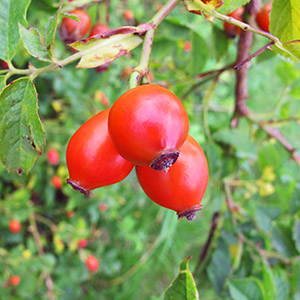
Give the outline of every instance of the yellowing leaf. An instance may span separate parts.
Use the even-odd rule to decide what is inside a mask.
[[[184,4],[187,10],[192,13],[199,14],[201,15],[202,12],[210,11],[214,10],[219,7],[223,5],[224,2],[219,0],[184,0]]]
[[[83,53],[81,59],[76,67],[79,68],[94,68],[111,62],[119,57],[127,54],[135,48],[142,43],[143,39],[139,35],[144,33],[152,27],[148,24],[144,24],[139,27],[124,27],[118,28],[114,30],[108,31],[103,34],[86,40],[80,41],[70,44],[71,47]]]
[[[270,183],[262,181],[258,180],[260,181],[257,181],[257,185],[259,186],[259,192],[260,196],[265,197],[263,196],[268,196],[274,193],[275,189],[273,185]]]

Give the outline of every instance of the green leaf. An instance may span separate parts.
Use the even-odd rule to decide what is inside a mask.
[[[40,60],[46,61],[50,61],[48,54],[48,53],[45,47],[42,43],[41,37],[39,32],[36,28],[32,28],[26,29],[23,25],[19,24],[20,35],[24,45],[28,52],[34,57],[35,57]]]
[[[218,141],[226,143],[231,145],[236,149],[239,156],[242,157],[246,157],[254,159],[257,157],[257,153],[255,145],[252,142],[249,135],[244,129],[223,129],[213,134],[213,138]]]
[[[229,40],[224,31],[224,30],[219,29],[217,26],[213,26],[213,37],[214,47],[216,55],[216,57],[219,61],[221,59],[227,54],[228,50]]]
[[[229,290],[231,295],[234,300],[267,300],[267,299],[264,295],[264,289],[262,284],[258,279],[254,278],[247,278],[243,279],[239,279],[231,280],[229,282]]]
[[[291,197],[289,210],[291,214],[293,214],[297,213],[300,209],[300,187],[297,186],[294,191]]]
[[[20,38],[19,33],[18,23],[21,23],[22,25],[26,25],[26,21],[25,17],[27,9],[30,3],[30,0],[0,0],[0,34],[1,38],[0,49],[0,59],[7,61],[11,61],[13,57],[18,43]]]
[[[188,262],[189,264],[190,257],[185,259],[184,259],[179,268],[179,273],[178,275],[167,289],[164,296],[164,300],[195,300],[199,299],[197,289],[191,272],[188,267]]]
[[[208,48],[206,44],[206,41],[197,33],[193,31],[192,30],[191,38],[192,48],[191,52],[190,67],[190,75],[193,76],[199,74],[204,67],[206,63],[208,56]]]
[[[300,4],[299,0],[274,0],[270,16],[270,32],[278,38],[290,52],[294,54],[300,60],[300,50],[299,41],[294,43],[287,43],[292,41],[299,40],[300,36]],[[279,52],[287,57],[287,54],[282,51]]]
[[[44,39],[44,43],[50,57],[52,57],[52,54],[55,37],[59,20],[59,18],[61,10],[62,2],[61,2],[60,6],[57,12],[53,17],[52,15],[48,23],[45,27]]]
[[[268,233],[269,232],[271,231],[272,227],[272,221],[277,218],[281,215],[281,209],[277,207],[274,207],[268,206],[266,207],[256,207],[255,212],[256,218],[256,222],[259,228],[263,230]]]
[[[0,91],[5,87],[6,83],[5,79],[5,75],[0,75]]]
[[[217,248],[214,252],[210,263],[207,269],[208,274],[209,278],[213,285],[217,293],[220,294],[222,291],[226,280],[230,274],[231,267],[229,250],[227,245],[223,240],[219,240],[218,246]]]
[[[32,167],[37,156],[43,152],[43,148],[45,144],[45,138],[43,128],[37,112],[38,108],[37,101],[37,93],[32,81],[28,78],[20,78],[4,88],[0,95],[0,152],[0,158],[6,168],[9,172],[14,171],[21,173],[24,169],[27,174]]]
[[[266,298],[268,300],[274,300],[277,290],[275,282],[274,276],[270,267],[264,262],[263,263],[263,281]]]
[[[293,231],[293,239],[295,243],[297,249],[300,254],[300,223],[298,219],[296,219],[294,224]]]
[[[297,254],[292,237],[292,233],[290,228],[286,226],[278,226],[274,228],[272,232],[272,242],[274,247],[279,253],[288,258],[297,255]]]
[[[83,52],[86,50],[89,50],[87,54],[83,55],[80,61],[76,67],[79,68],[94,68],[111,62],[119,57],[128,54],[132,50],[142,43],[143,39],[139,36],[132,33],[127,34],[117,34],[104,39],[91,38],[84,41],[80,41],[70,44],[71,47]]]
[[[242,6],[247,4],[251,0],[223,0],[224,4],[218,10],[218,12],[225,14],[227,14],[237,9]]]

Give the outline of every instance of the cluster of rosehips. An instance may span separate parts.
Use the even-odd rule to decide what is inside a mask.
[[[264,31],[269,32],[269,27],[270,19],[269,21],[270,16],[270,12],[272,8],[272,1],[267,3],[257,12],[256,17],[256,22],[259,28]],[[224,23],[224,30],[226,34],[229,38],[234,38],[235,36],[240,34],[241,30],[241,28],[229,23],[225,22]],[[239,21],[242,21],[242,16],[244,12],[244,7],[241,7],[227,15]]]
[[[208,167],[206,158],[200,146],[192,137],[188,135],[189,125],[188,115],[181,101],[170,91],[158,85],[149,84],[136,87],[127,91],[115,102],[111,108],[100,112],[81,126],[72,137],[67,148],[66,158],[70,177],[67,181],[73,188],[87,195],[94,189],[119,182],[129,174],[135,165],[138,179],[141,186],[150,199],[162,206],[177,211],[178,218],[185,217],[191,221],[194,217],[196,212],[202,208],[200,204],[207,186],[208,178]]]

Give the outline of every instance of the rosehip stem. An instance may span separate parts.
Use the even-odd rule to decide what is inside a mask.
[[[148,30],[145,36],[142,53],[139,64],[134,70],[130,78],[129,84],[131,88],[137,87],[140,83],[142,79],[149,71],[149,65],[152,48],[155,30],[159,24],[163,21],[174,8],[179,4],[180,0],[171,0],[159,10],[150,21],[149,24],[151,24],[153,29]]]

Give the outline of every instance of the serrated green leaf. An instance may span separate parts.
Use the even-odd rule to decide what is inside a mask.
[[[180,265],[179,269],[179,273],[178,275],[171,284],[165,292],[164,299],[165,300],[195,300],[199,299],[197,289],[191,272],[188,267],[188,265],[190,258],[187,258],[183,260],[183,261]]]
[[[32,167],[37,155],[42,153],[45,143],[45,137],[43,128],[37,112],[38,108],[37,101],[37,93],[32,81],[28,78],[20,78],[4,88],[0,95],[0,156],[1,160],[8,171],[18,171],[18,173],[24,170],[27,174]]]
[[[94,68],[111,62],[119,57],[128,54],[132,50],[142,43],[143,39],[139,36],[132,33],[127,34],[119,34],[111,36],[107,38],[103,39],[92,38],[85,41],[80,41],[70,44],[71,47],[83,52],[86,50],[90,50],[86,53],[88,54],[83,55],[80,61],[76,67],[79,68]]]
[[[274,0],[270,16],[270,32],[278,38],[290,52],[300,59],[300,50],[299,43],[291,43],[285,44],[285,43],[293,41],[300,39],[300,4],[299,0]],[[278,51],[283,55],[287,56],[287,54],[282,51]]]
[[[13,57],[18,43],[20,38],[19,33],[18,23],[21,23],[22,25],[26,25],[26,21],[25,17],[27,9],[30,3],[30,0],[0,0],[0,34],[1,38],[0,49],[0,59],[7,61],[11,61]]]
[[[61,11],[62,3],[63,3],[62,1],[57,12],[53,17],[52,15],[49,21],[45,27],[44,38],[44,43],[50,57],[52,58],[52,54],[55,37],[59,20],[59,18]]]
[[[247,4],[251,0],[223,0],[224,4],[218,9],[218,12],[225,14],[227,14],[237,9],[242,6]]]
[[[19,24],[19,30],[21,38],[25,47],[30,54],[40,60],[46,61],[50,61],[48,53],[45,47],[42,43],[41,37],[39,32],[36,28],[32,28],[26,29],[23,25]]]
[[[235,300],[267,300],[264,295],[264,289],[262,284],[258,279],[254,278],[247,278],[243,279],[229,280],[229,289],[231,297]]]
[[[190,75],[193,76],[200,74],[206,63],[208,56],[208,48],[206,44],[206,42],[200,35],[193,31],[192,30],[191,36],[191,40],[192,46],[190,64]]]

